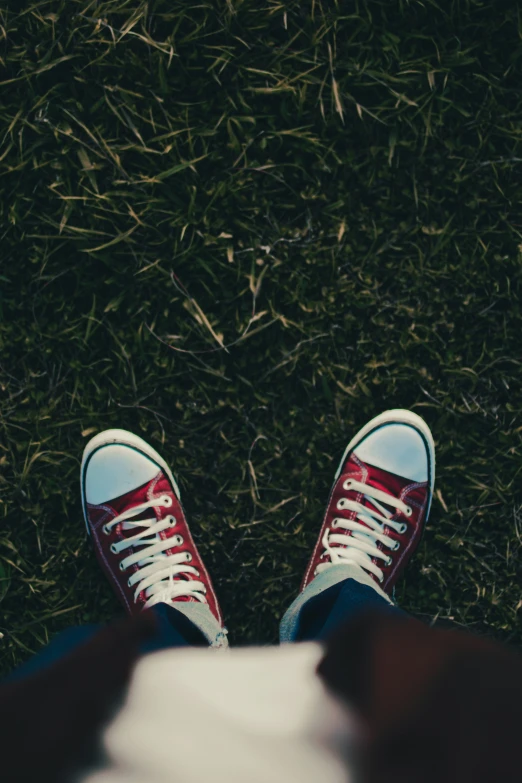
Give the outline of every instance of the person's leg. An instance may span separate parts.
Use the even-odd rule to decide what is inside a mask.
[[[371,609],[405,618],[409,616],[396,606],[393,600],[394,586],[416,548],[429,513],[434,490],[435,468],[434,442],[429,428],[419,416],[407,410],[390,410],[372,419],[348,444],[338,467],[317,541],[303,579],[299,594],[284,614],[280,626],[280,643],[324,639],[361,612]]]
[[[84,448],[80,476],[82,504],[87,531],[91,538],[98,561],[119,599],[129,614],[134,614],[137,608],[146,609],[157,601],[176,607],[176,612],[188,618],[202,633],[212,648],[225,649],[228,645],[221,609],[208,571],[195,544],[181,501],[179,487],[169,466],[153,447],[136,434],[120,429],[104,430],[92,438]],[[176,629],[185,622],[185,630],[180,629],[184,639],[189,627],[183,617],[176,620]]]
[[[383,591],[370,575],[357,565],[351,564],[336,564],[318,574],[295,599],[285,613],[280,624],[280,643],[299,642],[326,639],[340,626],[367,610],[373,608],[383,612],[405,617],[409,616],[393,602],[392,598]]]
[[[128,614],[133,615],[135,605],[154,612],[158,622],[158,633],[140,648],[140,655],[169,647],[191,646],[206,646],[226,650],[228,630],[224,626],[220,607],[210,578],[192,537],[181,502],[179,488],[169,467],[155,449],[138,436],[125,430],[112,429],[101,432],[91,439],[84,449],[80,476],[82,503],[87,532],[92,538],[97,559]],[[45,648],[13,672],[5,682],[22,678],[57,661],[93,637],[103,627],[97,623],[68,629],[55,637]],[[160,594],[162,599],[150,608],[149,601]]]
[[[198,646],[209,647],[209,642],[200,629],[184,614],[171,605],[164,603],[159,603],[150,610],[156,615],[158,627],[157,633],[140,647],[140,656],[157,650],[187,646]],[[65,656],[90,639],[104,627],[100,624],[89,624],[84,626],[72,627],[60,633],[51,640],[48,645],[26,662],[13,671],[7,678],[3,680],[2,684],[21,679],[46,667]]]
[[[326,589],[321,593],[311,598],[304,604],[300,614],[294,641],[322,640],[328,638],[335,630],[367,609],[373,608],[386,613],[398,616],[407,616],[403,610],[385,600],[374,588],[353,578],[348,578]]]

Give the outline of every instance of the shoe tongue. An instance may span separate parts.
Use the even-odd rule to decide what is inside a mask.
[[[154,483],[154,495],[168,494],[174,501],[175,497],[167,477],[162,473],[159,479],[155,478],[141,486],[112,501],[111,505],[118,514],[133,506],[141,505],[149,500],[148,493],[151,483]],[[118,527],[122,538],[129,538],[144,530],[142,526],[128,524],[133,521],[157,519],[155,507],[150,507],[122,522]],[[184,573],[173,576],[174,581],[192,581],[191,575]],[[197,602],[197,599],[191,596],[181,596],[176,598],[176,602]],[[169,538],[177,535],[177,529],[168,528],[162,533],[164,537]],[[159,539],[157,533],[150,536],[143,536],[142,540],[154,541]],[[166,557],[175,551],[167,550],[162,553],[157,553],[156,557]],[[131,547],[131,551],[137,551],[143,547]],[[169,513],[169,509],[165,508],[165,512]],[[145,601],[145,596],[141,594]]]
[[[366,484],[395,498],[399,498],[402,491],[408,484],[411,484],[411,480],[386,471],[364,462],[368,475],[365,481]],[[363,496],[361,502],[364,506],[374,510],[378,510],[372,501]],[[397,512],[397,508],[380,500],[378,502],[388,511],[393,515]],[[356,471],[360,474],[360,466],[349,461],[346,468]]]
[[[152,483],[154,485],[154,496],[158,496],[162,494],[167,494],[173,498],[173,492],[167,479],[162,472],[160,478],[157,476],[153,479],[121,496],[111,501],[110,504],[118,515],[133,507],[141,505],[149,501],[148,495]],[[126,520],[118,525],[119,531],[124,538],[130,537],[138,533],[144,529],[139,526],[130,524],[132,522],[157,519],[156,511],[156,507],[149,507]],[[177,534],[175,529],[168,529],[164,532],[167,538]]]

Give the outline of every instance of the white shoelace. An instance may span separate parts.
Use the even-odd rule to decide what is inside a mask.
[[[147,600],[143,608],[147,608],[161,602],[169,602],[173,599],[183,596],[191,596],[204,603],[208,602],[202,594],[208,590],[202,582],[195,580],[174,580],[174,576],[183,573],[192,573],[199,577],[199,572],[196,568],[183,564],[193,559],[189,552],[182,552],[166,555],[165,550],[174,548],[183,544],[183,538],[179,535],[161,540],[159,533],[176,525],[176,518],[171,515],[158,522],[156,518],[133,521],[129,519],[148,509],[163,506],[168,507],[172,506],[172,498],[167,494],[133,507],[117,516],[105,525],[103,530],[107,533],[120,522],[124,522],[124,528],[143,527],[142,531],[111,546],[111,551],[116,554],[130,547],[143,546],[139,551],[121,560],[119,566],[122,572],[136,563],[140,569],[133,573],[128,582],[128,586],[137,585],[134,597],[134,602],[145,588]]]
[[[342,498],[338,501],[337,508],[357,512],[355,519],[349,520],[342,518],[334,519],[330,528],[326,528],[322,543],[332,562],[321,563],[314,572],[319,573],[335,564],[346,563],[356,564],[376,575],[381,583],[383,579],[383,571],[372,561],[371,557],[383,559],[388,566],[392,560],[383,550],[377,548],[376,543],[380,542],[393,552],[401,545],[384,533],[384,525],[391,527],[399,533],[404,533],[407,527],[406,523],[390,520],[393,514],[383,507],[378,501],[396,508],[407,516],[412,516],[412,509],[399,499],[366,484],[352,479],[347,479],[343,484],[343,488],[361,493],[377,507],[378,511],[364,506],[359,502]],[[352,535],[330,533],[332,528],[342,528],[352,531]],[[345,545],[332,548],[331,544]],[[360,523],[365,522],[369,528]]]

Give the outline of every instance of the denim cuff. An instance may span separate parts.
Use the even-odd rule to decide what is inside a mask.
[[[362,584],[372,587],[390,606],[396,606],[391,598],[382,590],[371,576],[359,566],[354,564],[337,564],[329,567],[317,575],[298,596],[286,611],[280,623],[279,636],[281,644],[294,642],[298,633],[301,613],[308,600],[318,595],[334,585],[340,582],[351,578]]]
[[[182,602],[180,601],[175,603],[176,610],[182,613],[198,628],[208,641],[211,649],[224,650],[229,648],[228,637],[227,639],[228,628],[221,626],[212,613],[208,605],[200,602]]]

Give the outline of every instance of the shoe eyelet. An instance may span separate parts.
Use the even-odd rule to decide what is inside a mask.
[[[186,554],[186,558],[187,562],[192,560],[193,559],[192,554],[187,552]],[[199,577],[199,572],[198,575]]]
[[[167,508],[172,506],[173,504],[172,498],[168,495],[164,495],[163,498],[163,502],[164,504]]]
[[[396,540],[395,545],[391,550],[391,551],[395,551],[399,549],[400,545],[400,542]]]
[[[398,530],[399,534],[404,534],[407,530],[408,526],[406,523],[402,523],[400,530],[399,531]]]
[[[334,519],[330,527],[333,529],[337,528],[338,527],[336,518]]]
[[[107,529],[106,525],[105,525],[103,526],[102,527],[102,531],[105,535],[109,536],[111,533],[111,531]]]
[[[130,582],[130,580],[131,582],[130,577],[127,582],[127,585],[130,589],[131,585]]]
[[[170,516],[169,518],[169,522],[170,526],[175,526],[176,524],[176,519],[174,516]]]
[[[353,480],[351,479],[347,479],[343,484],[343,488],[349,490],[347,489],[351,489],[353,485]]]
[[[342,497],[337,503],[337,509],[342,510],[344,509],[344,500]]]
[[[391,557],[388,557],[386,563],[387,566],[391,565],[393,561]]]
[[[116,545],[114,543],[110,545],[110,549],[111,553],[116,554],[117,554],[117,550],[115,549]]]
[[[120,571],[122,571],[126,570],[126,567],[123,566],[123,561],[120,561],[119,566]]]
[[[407,506],[406,512],[405,513],[407,517],[411,517],[413,513],[413,511],[411,507]]]
[[[177,537],[177,545],[179,546],[183,544],[184,542],[183,536],[179,535]]]

